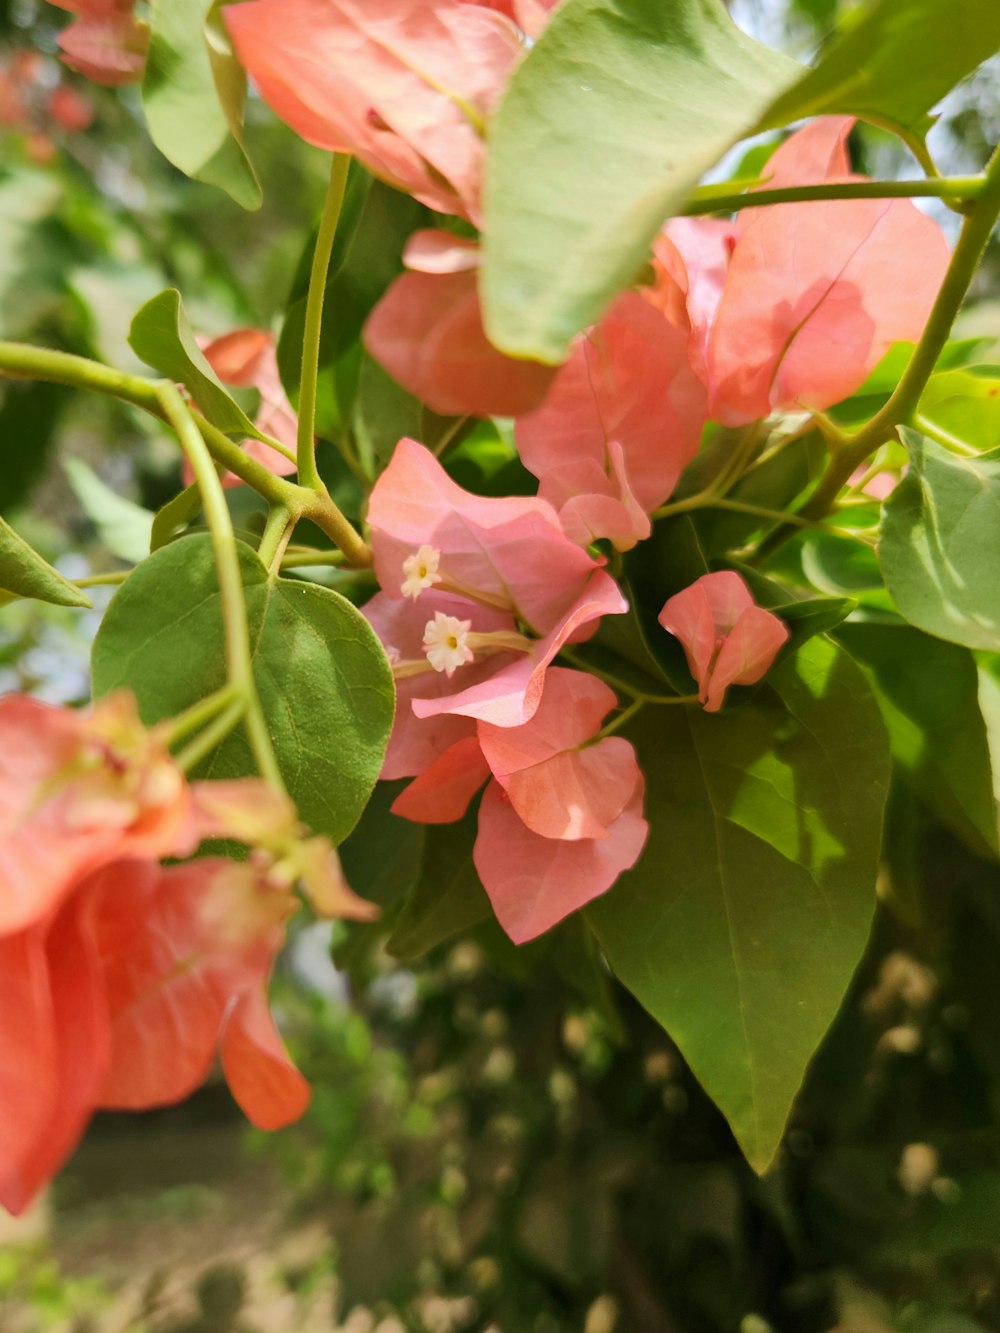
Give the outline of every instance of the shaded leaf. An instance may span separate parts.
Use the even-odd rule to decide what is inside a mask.
[[[143,507],[117,494],[82,460],[69,458],[62,462],[72,488],[84,511],[96,528],[105,546],[119,558],[133,564],[141,562],[149,553],[154,515]]]
[[[884,505],[879,544],[879,558],[886,584],[899,611],[911,624],[939,637],[974,648],[1000,650],[1000,600],[996,594],[1000,581],[1000,448],[974,458],[958,456],[914,430],[901,431],[909,452],[910,469]]]
[[[0,603],[19,597],[30,598],[62,606],[90,607],[91,603],[88,597],[60,574],[0,517]]]
[[[206,418],[222,431],[260,439],[259,433],[251,421],[227,391],[198,346],[179,291],[171,288],[162,292],[142,306],[132,321],[128,343],[142,360],[165,376],[185,386]]]
[[[958,443],[980,449],[990,449],[1000,438],[1000,367],[984,367],[980,369],[955,369],[932,375],[918,405],[917,423],[953,439]]]
[[[423,858],[418,879],[407,895],[386,946],[389,953],[402,960],[411,960],[422,956],[435,947],[492,915],[489,900],[481,885],[472,860],[472,850],[477,834],[478,812],[475,808],[457,824],[426,827]]]
[[[151,136],[166,158],[187,175],[222,189],[244,208],[258,209],[262,198],[259,182],[242,142],[242,108],[246,85],[245,75],[234,56],[220,15],[221,0],[150,0],[150,42],[143,87],[143,104]]]

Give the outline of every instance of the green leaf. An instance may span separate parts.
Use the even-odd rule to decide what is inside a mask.
[[[976,663],[968,650],[931,637],[903,623],[845,623],[835,637],[866,667],[888,730],[893,757],[917,795],[943,823],[980,855],[996,855],[1000,850],[992,768],[986,726],[979,701],[979,677]]]
[[[118,495],[105,484],[88,465],[79,459],[69,458],[62,463],[70,484],[85,513],[97,529],[101,539],[110,551],[121,559],[137,565],[149,554],[154,515],[143,507]]]
[[[243,146],[242,122],[246,85],[245,76],[234,55],[220,14],[221,0],[150,0],[150,45],[143,86],[143,104],[151,136],[168,160],[189,176],[222,189],[246,210],[259,208],[262,197],[259,181]]]
[[[170,288],[160,293],[142,306],[132,321],[128,342],[139,357],[163,375],[185,386],[206,418],[223,432],[260,439],[257,429],[225,388],[198,346],[180,294],[177,290]]]
[[[827,639],[816,638],[770,673],[766,684],[746,706],[713,716],[688,708],[647,708],[630,731],[648,782],[646,808],[651,837],[639,865],[587,911],[613,969],[677,1042],[691,1068],[724,1113],[750,1163],[761,1172],[774,1158],[789,1111],[810,1060],[836,1013],[867,940],[873,911],[882,817],[889,781],[888,747],[879,711],[860,669]]]
[[[562,360],[575,333],[594,321],[616,292],[631,283],[664,219],[682,205],[700,178],[739,139],[753,132],[777,92],[798,80],[803,68],[742,34],[717,0],[569,0],[556,11],[538,43],[519,67],[492,126],[485,190],[483,297],[488,335],[508,354],[550,362]]]
[[[307,825],[339,842],[353,829],[377,779],[393,719],[394,693],[391,672],[379,642],[361,613],[339,594],[313,584],[270,578],[252,548],[238,542],[254,659],[254,676],[284,777]],[[146,724],[181,712],[225,683],[221,606],[210,537],[202,534],[183,537],[149,556],[114,597],[94,644],[93,675],[96,696],[125,685],[135,692]],[[241,730],[228,738],[200,768],[200,776],[235,777],[255,772],[250,748]]]
[[[42,382],[10,382],[4,385],[2,403],[0,407],[0,512],[10,512],[22,503],[45,474],[55,440],[56,428],[63,410],[71,396],[71,391],[63,386]]]
[[[187,526],[201,510],[202,506],[200,487],[196,483],[192,483],[161,507],[154,516],[150,534],[149,550],[154,551],[167,544]]]
[[[909,452],[910,469],[884,505],[879,544],[879,558],[886,584],[900,613],[913,625],[939,637],[974,648],[1000,650],[1000,478],[1000,448],[975,458],[961,457],[915,431],[906,429],[901,432]]]
[[[393,907],[411,890],[419,875],[427,827],[403,819],[391,813],[391,803],[407,782],[379,782],[357,825],[341,848],[341,859],[346,876],[357,893],[385,909]]]
[[[917,424],[965,445],[978,449],[990,449],[1000,437],[1000,376],[995,367],[989,367],[993,373],[979,373],[975,370],[955,369],[933,375],[928,382],[918,406]]]
[[[0,517],[0,604],[18,598],[29,598],[64,606],[88,607],[92,605],[88,597],[51,566]]]
[[[779,126],[807,116],[847,112],[876,122],[891,121],[922,138],[934,121],[927,113],[962,79],[1000,48],[1000,6],[991,0],[876,0],[856,15],[850,15],[813,70],[776,100],[765,118],[765,125]]]
[[[478,810],[474,809],[456,824],[427,828],[420,875],[404,901],[386,946],[388,952],[403,961],[421,957],[433,948],[470,928],[491,915],[490,903],[473,864],[472,853],[478,826]]]

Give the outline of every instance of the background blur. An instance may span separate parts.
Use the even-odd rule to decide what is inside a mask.
[[[248,1131],[222,1085],[210,1085],[187,1106],[143,1116],[103,1116],[37,1212],[15,1226],[0,1217],[0,1328],[5,1333],[309,1333],[337,1328],[356,1333],[814,1333],[996,1333],[1000,1317],[1000,872],[935,824],[907,790],[893,796],[882,907],[868,954],[840,1017],[812,1068],[776,1171],[761,1182],[747,1169],[725,1126],[661,1031],[593,960],[571,922],[549,941],[516,951],[494,927],[441,942],[425,959],[403,965],[384,954],[377,933],[310,927],[295,939],[277,983],[277,1001],[295,1056],[317,1091],[304,1124],[271,1138]],[[133,312],[164,286],[179,286],[199,333],[218,334],[245,323],[277,328],[324,189],[325,161],[252,104],[249,133],[266,194],[257,216],[173,171],[147,140],[135,87],[110,94],[63,70],[53,55],[62,12],[36,0],[0,0],[0,337],[32,339],[139,369],[124,339]],[[118,569],[148,550],[150,514],[179,488],[176,449],[154,424],[123,408],[52,388],[0,387],[0,510],[71,578]],[[57,702],[86,699],[88,645],[108,595],[97,589],[93,614],[14,603],[0,617],[0,688],[28,690]],[[949,100],[931,143],[944,170],[977,171],[1000,134],[1000,64],[994,61]],[[733,0],[733,15],[754,34],[806,58],[838,22],[838,0]],[[345,857],[362,890],[407,873],[407,835],[381,793],[365,818],[389,850],[375,868],[349,846]],[[995,243],[961,333],[1000,335],[1000,247]],[[886,135],[865,131],[855,142],[861,168],[880,175],[910,174],[914,166]],[[258,522],[253,505],[238,491],[231,498],[240,526]]]

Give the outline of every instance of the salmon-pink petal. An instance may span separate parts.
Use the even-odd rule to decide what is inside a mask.
[[[482,129],[501,96],[521,48],[515,27],[498,13],[445,0],[329,0],[251,0],[223,11],[240,59],[271,107],[306,139],[324,149],[354,153],[368,169],[439,211],[463,213],[477,222],[483,155]]]
[[[711,414],[725,424],[738,425],[783,409],[824,409],[851,395],[895,341],[919,339],[948,265],[950,251],[939,226],[907,200],[840,200],[789,204],[744,210],[740,218],[741,234],[733,256],[708,347],[708,371]]]
[[[421,774],[435,759],[459,741],[475,735],[475,725],[470,719],[447,713],[423,720],[414,715],[413,701],[451,694],[460,680],[470,683],[480,682],[510,660],[509,654],[472,662],[451,681],[442,673],[431,671],[397,680],[397,706],[394,724],[381,775],[384,780]],[[432,589],[422,595],[418,602],[397,599],[380,592],[361,609],[393,660],[418,660],[424,657],[423,638],[424,628],[437,612],[469,620],[476,632],[510,631],[516,628],[512,616]]]
[[[541,836],[571,840],[608,837],[609,828],[631,799],[639,773],[632,745],[616,736],[588,745],[599,730],[603,719],[617,703],[613,690],[591,675],[556,667],[549,670],[541,702],[532,720],[520,728],[498,728],[482,721],[478,726],[479,742],[494,777],[501,784],[522,821]]]
[[[139,80],[143,74],[148,46],[148,28],[138,23],[129,12],[105,17],[82,17],[59,34],[58,41],[64,63],[93,81],[106,86],[118,86]]]
[[[614,581],[602,571],[598,570],[563,619],[543,638],[535,642],[530,653],[522,654],[481,682],[452,694],[432,699],[415,698],[412,708],[418,718],[429,718],[444,713],[454,713],[503,727],[519,727],[532,718],[541,700],[548,666],[567,643],[580,641],[581,633],[606,614],[621,614],[629,609]]]
[[[553,367],[505,356],[486,338],[478,291],[478,276],[472,267],[458,268],[453,256],[446,270],[404,273],[395,280],[369,316],[363,331],[363,342],[370,355],[406,389],[440,415],[517,416],[540,404],[556,373]],[[424,265],[431,261],[417,253],[417,260]]]
[[[479,831],[473,852],[475,866],[501,926],[517,945],[536,937],[613,886],[619,875],[636,864],[645,842],[649,827],[642,815],[644,784],[640,773],[632,799],[603,840],[566,841],[542,837],[526,828],[498,783],[488,785],[479,812]]]
[[[226,1021],[221,1051],[223,1071],[234,1097],[250,1121],[260,1129],[275,1130],[297,1121],[308,1107],[311,1097],[309,1084],[291,1061],[275,1025],[262,990],[256,989],[248,992],[235,1001]]]
[[[463,817],[476,793],[490,775],[490,767],[475,736],[458,742],[443,753],[398,796],[391,807],[393,813],[414,822],[433,824],[445,824],[455,822]]]
[[[111,1020],[111,1066],[101,1092],[101,1105],[125,1109],[141,1109],[180,1101],[201,1085],[211,1068],[229,1007],[246,991],[263,985],[279,940],[266,936],[226,940],[216,913],[207,911],[216,878],[231,870],[230,862],[207,859],[150,874],[147,866],[136,862],[118,867],[114,892],[106,892],[99,932],[104,981]]]
[[[48,1125],[57,1094],[58,1081],[53,1011],[42,931],[34,929],[0,938],[0,1091],[0,1205],[16,1215],[27,1206],[41,1182],[24,1168],[37,1142],[39,1128]]]
[[[100,980],[92,922],[93,888],[100,875],[82,884],[46,934],[45,949],[48,966],[52,1029],[55,1037],[55,1092],[48,1116],[37,1116],[34,1143],[20,1162],[18,1177],[24,1206],[55,1173],[76,1146],[94,1110],[109,1058],[108,1014]],[[1,1009],[2,1014],[20,1017],[22,1010]]]
[[[773,153],[762,171],[760,188],[771,189],[817,184],[850,174],[851,166],[847,142],[855,121],[854,117],[840,116],[826,116],[814,119],[786,139]]]
[[[540,493],[547,498],[546,477],[550,471],[584,459],[596,464],[613,482],[619,498],[631,497],[646,514],[669,498],[683,469],[697,451],[705,415],[705,389],[689,364],[687,331],[672,324],[638,294],[629,292],[619,298],[599,325],[578,341],[539,409],[517,420],[515,439],[524,464],[541,480]]]
[[[481,251],[477,241],[437,229],[426,229],[412,233],[404,246],[403,259],[406,268],[412,271],[430,274],[442,274],[473,271],[479,268],[481,261]]]
[[[559,0],[463,0],[463,3],[477,4],[483,7],[493,9],[513,19],[528,36],[535,38],[539,36],[548,19],[549,13]]]
[[[389,465],[372,491],[368,516],[371,528],[375,568],[382,589],[391,596],[400,596],[404,561],[426,543],[442,551],[441,572],[464,585],[508,602],[529,626],[543,632],[559,620],[583,593],[598,563],[565,536],[553,507],[538,498],[522,497],[489,498],[473,495],[455,484],[430,452],[412,439],[400,440]]]
[[[716,712],[721,708],[729,685],[751,685],[762,679],[789,638],[789,631],[780,619],[763,608],[752,606],[744,612],[722,646],[710,675],[705,708],[706,712]]]
[[[663,628],[679,639],[684,649],[689,669],[700,689],[705,682],[717,645],[718,634],[703,578],[668,599],[657,618]]]
[[[571,497],[559,509],[560,521],[567,536],[581,546],[586,546],[602,537],[608,539],[619,551],[628,551],[651,534],[652,526],[649,519],[640,508],[595,490]]]
[[[654,298],[668,316],[676,307],[676,289],[683,285],[689,329],[689,355],[700,378],[707,383],[707,362],[709,338],[727,276],[730,262],[739,234],[739,224],[730,221],[702,218],[675,218],[670,221],[654,244],[658,280]],[[678,270],[678,260],[683,270],[683,277]]]
[[[711,614],[716,634],[725,634],[732,630],[746,611],[755,605],[750,591],[742,577],[734,571],[724,570],[701,577],[694,586],[699,586],[703,589]]]

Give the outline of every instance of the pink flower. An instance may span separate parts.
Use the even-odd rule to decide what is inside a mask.
[[[623,551],[651,534],[650,513],[670,496],[683,469],[697,451],[706,414],[705,389],[689,363],[687,328],[673,325],[635,292],[619,297],[601,323],[578,341],[540,408],[518,419],[515,438],[523,462],[540,480],[539,495],[557,507],[566,534],[583,546],[605,536]]]
[[[76,20],[61,32],[58,40],[66,64],[98,83],[111,87],[140,80],[144,70],[149,38],[148,26],[134,17],[135,0],[49,0],[54,4],[76,15]]]
[[[294,454],[297,443],[297,416],[284,391],[278,369],[274,336],[265,330],[249,327],[235,330],[212,340],[199,339],[200,349],[223,384],[235,388],[254,388],[260,393],[260,404],[254,424],[262,433],[271,436]],[[248,439],[242,443],[246,454],[279,476],[286,476],[296,471],[296,462],[262,441]],[[242,483],[233,473],[226,473],[222,484],[229,489]],[[185,461],[183,472],[185,486],[195,480],[190,465]]]
[[[729,685],[752,685],[762,679],[789,636],[788,630],[777,616],[756,605],[743,579],[732,570],[706,574],[667,601],[658,617],[660,624],[682,642],[691,674],[698,684],[699,698],[708,713],[721,710]]]
[[[218,1052],[234,1095],[254,1124],[270,1129],[298,1117],[309,1100],[308,1086],[290,1062],[267,1009],[265,988],[300,883],[319,912],[370,920],[376,910],[350,892],[328,840],[304,836],[291,801],[258,780],[188,786],[157,733],[142,729],[129,695],[106,698],[89,714],[53,708],[14,695],[0,700],[0,1124],[0,1206],[19,1213],[71,1152],[95,1109],[106,1106],[143,1108],[181,1099],[203,1082]],[[208,859],[162,869],[159,858],[190,855],[205,836],[235,838],[253,847],[247,864]]]
[[[727,425],[739,425],[780,410],[825,409],[853,393],[893,343],[920,337],[949,261],[949,249],[939,226],[908,201],[872,199],[793,203],[743,209],[735,224],[679,219],[668,224],[665,235],[681,254],[687,268],[686,286],[696,365],[703,363],[712,417]],[[769,160],[767,188],[864,179],[851,174],[845,141],[853,123],[850,118],[820,118],[790,137]]]
[[[121,693],[101,701],[89,714],[52,707],[15,694],[0,699],[0,937],[35,923],[55,910],[81,877],[111,860],[189,854],[198,842],[188,787],[159,734],[142,728],[132,697]]]
[[[404,438],[371,494],[369,513],[375,571],[383,591],[364,610],[392,657],[402,700],[383,776],[419,773],[442,750],[469,734],[470,726],[441,716],[488,720],[500,726],[519,726],[533,715],[543,692],[546,668],[565,644],[588,634],[599,617],[628,609],[613,581],[586,552],[565,537],[553,508],[541,499],[513,497],[494,499],[472,495],[456,485],[424,446]]]
[[[632,745],[615,735],[596,740],[603,719],[617,702],[612,690],[592,676],[554,666],[549,672],[545,692],[531,720],[519,727],[498,727],[480,720],[475,733],[446,749],[394,802],[393,812],[418,822],[447,823],[461,818],[479,787],[492,776],[479,809],[479,829],[474,851],[475,866],[501,924],[516,944],[535,937],[610,888],[621,873],[636,863],[649,830],[642,816],[644,785]]]
[[[478,224],[485,126],[499,100],[522,49],[516,28],[501,14],[456,0],[311,0],[251,0],[223,11],[240,59],[273,110],[309,142],[329,150],[353,153],[372,172],[440,212],[462,214]]]
[[[484,330],[478,291],[479,250],[476,245],[440,231],[420,231],[409,239],[403,258],[410,271],[396,278],[368,317],[363,334],[365,349],[406,389],[440,415],[515,416],[539,405],[557,371],[540,363],[507,357],[490,343]]]

